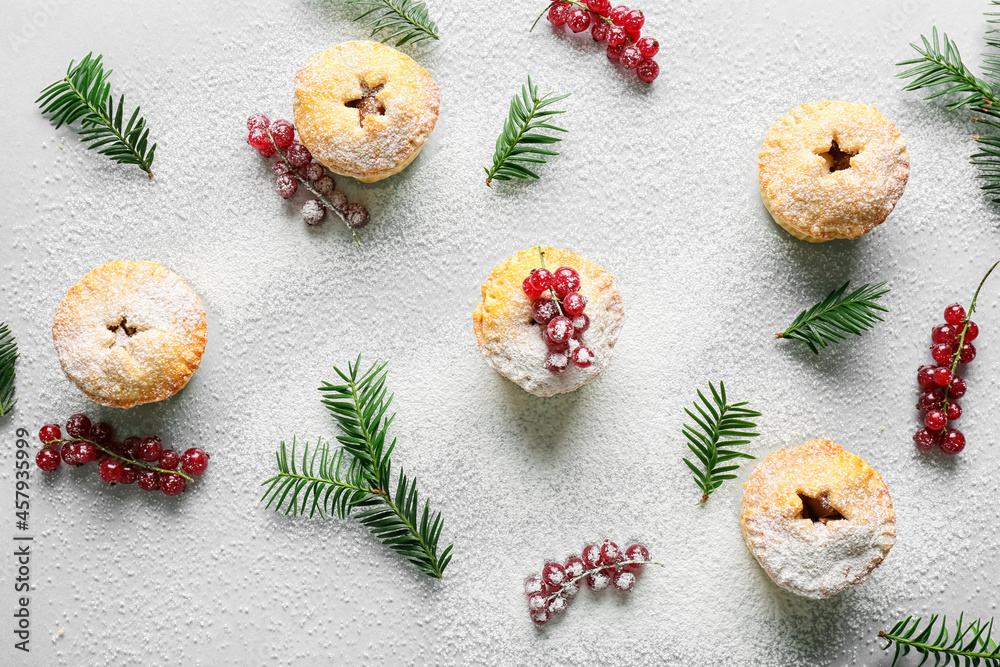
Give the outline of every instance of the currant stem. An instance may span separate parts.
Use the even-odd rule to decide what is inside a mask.
[[[556,303],[562,316],[567,316],[563,308],[562,302],[554,291],[554,287],[550,287],[549,289],[552,301]],[[544,251],[542,251],[540,247],[537,247],[540,257],[541,268],[544,269],[546,268],[545,264]]]
[[[1000,260],[991,266],[982,279],[975,292],[964,322],[963,328],[958,341],[956,351],[954,352],[950,371],[953,379],[960,359],[966,336],[971,320],[972,316],[976,309],[979,294],[986,281],[997,266],[1000,265]],[[946,415],[949,403],[948,399],[951,387],[951,383],[945,388],[944,397],[942,403],[942,410]],[[947,434],[947,421],[946,425],[942,432]]]
[[[271,132],[270,128],[266,128],[267,135],[275,149],[276,153],[280,157],[287,167],[292,175],[308,190],[322,202],[325,208],[333,212],[341,219],[351,232],[358,247],[361,247],[360,241],[355,231],[347,222],[346,217],[342,214],[322,195],[313,188],[307,179],[302,177],[299,173],[297,169],[293,167],[280,147],[275,142]]]
[[[190,481],[194,481],[192,477],[178,470],[171,470],[155,467],[143,462],[130,459],[107,449],[96,442],[85,438],[73,438],[71,439],[57,439],[49,441],[46,445],[56,443],[79,442],[86,442],[93,445],[99,450],[112,457],[130,464],[165,474],[176,474]]]
[[[664,568],[664,564],[655,561],[639,560],[634,559],[616,563],[610,566],[604,565],[586,571],[562,584],[559,590],[546,597],[546,602],[550,601],[561,594],[565,588],[571,584],[575,584],[579,581],[592,574],[608,569],[619,569],[624,566],[633,564],[646,565],[657,565]]]

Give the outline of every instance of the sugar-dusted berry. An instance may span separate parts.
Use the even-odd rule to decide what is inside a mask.
[[[283,119],[279,119],[272,124],[270,129],[272,138],[277,146],[283,148],[290,147],[294,140],[294,126],[288,121]]]

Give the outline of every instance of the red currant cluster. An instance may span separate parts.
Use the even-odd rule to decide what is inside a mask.
[[[255,113],[248,118],[247,125],[249,131],[248,142],[263,157],[280,156],[272,165],[278,193],[284,200],[295,196],[300,183],[319,199],[307,201],[302,208],[303,221],[312,226],[322,225],[328,209],[336,212],[353,231],[368,225],[369,214],[366,208],[358,203],[349,203],[344,192],[336,189],[336,183],[319,162],[314,162],[308,149],[295,139],[295,129],[292,123],[283,119],[271,123],[265,114]]]
[[[972,343],[979,335],[978,326],[967,317],[965,310],[960,304],[952,304],[945,309],[944,314],[946,322],[933,328],[931,353],[936,365],[923,365],[918,369],[917,381],[923,392],[918,400],[917,408],[925,414],[924,419],[925,427],[913,436],[918,449],[929,450],[939,446],[945,453],[954,455],[962,451],[966,443],[965,437],[961,431],[947,428],[948,423],[961,417],[963,408],[955,401],[966,394],[966,381],[956,374],[958,363],[967,364],[974,360],[977,351]]]
[[[585,297],[578,292],[581,282],[579,274],[574,268],[563,266],[553,273],[544,268],[534,269],[525,279],[522,286],[524,293],[533,300],[532,311],[533,321],[541,326],[540,333],[548,348],[544,367],[552,373],[557,375],[567,369],[570,361],[579,368],[589,368],[595,357],[594,353],[583,344],[582,337],[591,324],[589,318],[584,312],[587,302]],[[551,298],[541,297],[547,291]]]
[[[603,590],[610,585],[622,592],[631,591],[636,582],[638,574],[646,563],[651,563],[648,550],[642,544],[633,544],[623,551],[613,542],[606,540],[601,546],[591,544],[584,547],[582,556],[571,556],[563,565],[551,561],[544,565],[541,575],[531,577],[525,582],[530,618],[539,626],[544,625],[554,616],[566,610],[570,601],[580,590],[579,581],[585,579],[588,587],[594,590]]]
[[[580,33],[590,28],[593,39],[599,42],[607,42],[607,55],[609,59],[620,64],[627,69],[636,69],[639,80],[650,83],[659,76],[659,66],[653,58],[659,51],[659,42],[653,38],[640,36],[645,20],[642,11],[622,5],[611,7],[610,0],[550,0],[554,2],[547,11],[548,22],[557,27],[567,25],[575,33]]]
[[[189,480],[205,472],[210,455],[200,448],[190,448],[181,455],[171,449],[164,449],[159,438],[154,436],[143,439],[130,437],[120,442],[113,440],[113,427],[105,422],[93,424],[85,414],[73,414],[64,425],[69,439],[63,439],[59,424],[47,424],[40,429],[39,437],[44,446],[36,456],[36,464],[42,471],[53,472],[60,466],[60,462],[77,467],[97,460],[100,477],[109,484],[136,484],[146,491],[160,490],[167,496],[177,496],[184,491]]]

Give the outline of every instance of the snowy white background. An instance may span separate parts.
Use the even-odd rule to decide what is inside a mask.
[[[907,44],[936,25],[956,38],[973,64],[983,47],[984,0],[851,0],[838,3],[702,0],[645,3],[648,33],[662,40],[661,78],[650,88],[610,63],[588,36],[528,28],[545,3],[428,0],[443,39],[405,50],[431,71],[441,87],[442,117],[422,154],[404,173],[374,185],[337,181],[373,213],[359,250],[337,223],[310,230],[298,218],[301,196],[286,204],[274,193],[268,165],[245,144],[245,119],[254,110],[290,118],[293,75],[309,56],[341,41],[367,36],[338,0],[131,2],[68,0],[6,0],[0,44],[4,206],[0,215],[0,319],[12,325],[21,347],[18,409],[0,425],[0,550],[12,552],[15,434],[83,410],[129,434],[158,434],[179,450],[198,444],[214,455],[208,474],[179,500],[99,483],[94,467],[32,477],[32,653],[13,650],[14,558],[0,558],[0,663],[7,665],[659,665],[889,665],[875,635],[909,613],[996,614],[1000,559],[996,529],[1000,277],[985,289],[962,426],[970,445],[957,459],[915,452],[915,374],[945,304],[968,298],[987,265],[999,258],[997,209],[981,195],[968,158],[981,127],[901,89],[894,63],[911,55]],[[898,545],[866,584],[824,602],[798,598],[774,586],[745,549],[737,519],[748,465],[704,506],[683,462],[682,420],[697,388],[718,380],[763,413],[755,455],[825,436],[867,459],[888,482],[898,515]],[[274,471],[273,452],[282,439],[336,434],[315,388],[358,354],[390,361],[397,455],[446,518],[443,540],[455,542],[455,560],[441,583],[422,576],[351,521],[290,519],[262,509],[258,484]],[[209,312],[209,349],[187,389],[169,400],[123,412],[89,403],[63,376],[50,339],[51,318],[68,288],[90,269],[116,258],[154,260],[187,278]],[[567,396],[537,399],[490,371],[473,342],[472,311],[489,270],[514,252],[541,243],[574,249],[609,269],[619,281],[628,317],[611,367],[599,381]],[[809,246],[772,224],[757,194],[756,152],[768,127],[794,105],[823,98],[870,103],[898,125],[909,143],[913,171],[905,194],[888,222],[862,240]],[[141,104],[158,147],[154,180],[85,150],[72,130],[54,130],[33,104],[39,91],[90,50],[103,52],[128,105]],[[528,620],[521,582],[548,558],[563,558],[604,537],[643,541],[669,568],[644,575],[630,597],[584,592],[561,621],[539,631]],[[530,73],[543,91],[571,92],[562,121],[571,130],[539,182],[485,188],[483,174],[512,95]],[[889,320],[864,337],[814,357],[804,346],[772,338],[795,314],[846,281],[890,281]]]

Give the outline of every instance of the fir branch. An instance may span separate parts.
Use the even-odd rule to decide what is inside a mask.
[[[759,433],[748,431],[758,426],[749,419],[761,416],[761,413],[746,408],[747,402],[728,404],[724,382],[720,382],[719,391],[710,382],[711,401],[698,389],[698,395],[702,403],[693,402],[698,415],[686,408],[685,412],[699,427],[700,431],[685,423],[682,428],[689,447],[704,467],[704,472],[688,459],[683,460],[694,474],[695,481],[704,494],[698,504],[706,502],[710,494],[726,480],[736,478],[735,472],[739,467],[739,463],[726,464],[739,458],[752,459],[756,457],[731,448],[748,445]]]
[[[16,362],[18,357],[16,340],[5,323],[0,323],[0,419],[12,410],[17,401],[15,394]]]
[[[145,119],[139,116],[140,108],[136,107],[123,128],[124,94],[119,98],[117,106],[110,92],[111,86],[108,80],[113,71],[103,69],[101,54],[94,58],[91,52],[78,64],[70,63],[66,76],[43,90],[36,102],[41,106],[43,114],[49,114],[57,129],[63,125],[79,121],[77,131],[83,143],[119,164],[136,164],[153,179],[151,168],[157,144],[148,147],[148,130]]]
[[[821,302],[809,309],[802,311],[785,331],[776,334],[776,338],[785,338],[799,340],[805,342],[815,354],[832,343],[838,343],[846,339],[848,334],[859,335],[873,328],[876,322],[885,321],[875,311],[888,312],[887,308],[875,302],[891,290],[884,288],[885,282],[874,285],[867,284],[844,296],[850,282],[838,289],[833,291]]]
[[[438,554],[438,545],[443,526],[440,512],[431,513],[429,500],[421,508],[416,481],[400,471],[393,486],[391,456],[396,444],[395,438],[387,444],[389,427],[396,415],[386,416],[393,397],[387,396],[385,364],[374,364],[362,374],[360,355],[346,372],[334,368],[344,384],[323,383],[320,389],[324,404],[333,415],[341,432],[337,439],[342,447],[332,454],[325,443],[318,442],[311,454],[307,442],[298,465],[294,440],[290,455],[283,442],[277,454],[278,474],[261,484],[268,487],[262,499],[267,501],[267,507],[293,515],[318,512],[346,518],[356,509],[361,510],[354,516],[381,541],[430,576],[441,578],[452,557],[452,544]]]
[[[527,86],[522,86],[521,94],[513,97],[503,131],[497,139],[492,168],[484,168],[487,175],[486,183],[489,187],[493,180],[507,181],[513,179],[540,178],[523,164],[546,164],[545,156],[554,156],[560,153],[537,146],[558,143],[562,138],[532,132],[536,130],[545,129],[560,132],[568,131],[548,123],[552,116],[566,112],[548,109],[550,105],[570,95],[554,96],[550,93],[541,98],[529,75]]]
[[[354,20],[365,21],[365,27],[370,28],[372,37],[384,29],[391,32],[381,40],[383,44],[396,38],[395,47],[410,42],[415,43],[429,39],[440,40],[436,23],[430,19],[425,3],[412,0],[346,0],[347,6],[355,6],[365,11]]]
[[[921,666],[933,655],[935,667],[960,664],[990,667],[1000,667],[1000,648],[992,638],[993,618],[986,622],[980,619],[964,624],[964,613],[955,624],[954,634],[949,636],[946,617],[941,617],[940,629],[935,639],[930,640],[939,616],[934,614],[924,628],[920,629],[921,617],[914,620],[911,616],[898,623],[888,632],[880,631],[879,637],[887,641],[882,650],[886,650],[891,646],[896,647],[892,665],[895,666],[901,657],[909,655],[911,649],[922,656]]]

